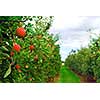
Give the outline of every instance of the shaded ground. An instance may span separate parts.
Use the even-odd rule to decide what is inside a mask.
[[[65,66],[63,66],[62,68],[61,66],[60,74],[56,76],[52,81],[52,79],[48,82],[53,83],[96,83],[96,80],[95,80],[90,77],[84,76],[80,76],[82,75],[78,74],[72,70]]]
[[[71,69],[69,70],[71,71],[77,75],[80,79],[80,83],[96,83],[96,79],[95,79],[92,77],[88,76],[84,76],[76,72]]]
[[[93,78],[85,76],[80,76],[82,75],[77,74],[80,79],[80,82],[83,83],[96,83],[96,79],[95,81]]]

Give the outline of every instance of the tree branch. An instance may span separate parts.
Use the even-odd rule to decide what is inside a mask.
[[[28,19],[21,21],[23,20],[0,20],[0,24],[6,22],[26,22],[27,20]]]

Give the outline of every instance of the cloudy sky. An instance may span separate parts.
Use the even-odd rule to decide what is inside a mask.
[[[60,53],[62,57],[62,60],[66,60],[65,59],[68,55],[71,50],[74,49],[75,49],[75,50],[80,48],[81,47],[86,47],[88,45],[90,38],[90,33],[86,31],[88,31],[88,29],[92,29],[92,32],[99,33],[100,33],[100,17],[98,16],[55,16],[55,17],[52,27],[50,28],[50,32],[55,34],[56,33],[60,33],[60,44],[61,50],[60,48]]]

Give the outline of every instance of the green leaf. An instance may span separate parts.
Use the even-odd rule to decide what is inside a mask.
[[[11,64],[10,64],[8,69],[5,74],[4,77],[5,79],[11,72]]]
[[[11,57],[6,53],[3,53],[2,52],[3,56],[7,57]]]
[[[3,45],[0,49],[4,51],[10,51],[4,46]]]
[[[2,60],[0,58],[0,64],[2,64]]]

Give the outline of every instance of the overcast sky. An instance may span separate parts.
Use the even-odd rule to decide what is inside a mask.
[[[70,16],[55,16],[55,17],[52,27],[50,28],[50,32],[51,32],[55,34],[56,33],[60,33],[61,38],[60,40],[60,44],[61,50],[60,48],[60,53],[62,57],[62,60],[66,60],[65,59],[71,50],[72,49],[79,49],[81,47],[86,47],[88,45],[90,37],[90,33],[86,31],[89,29],[91,29],[94,31],[92,32],[100,33],[100,17],[98,16],[72,16],[74,17]]]

